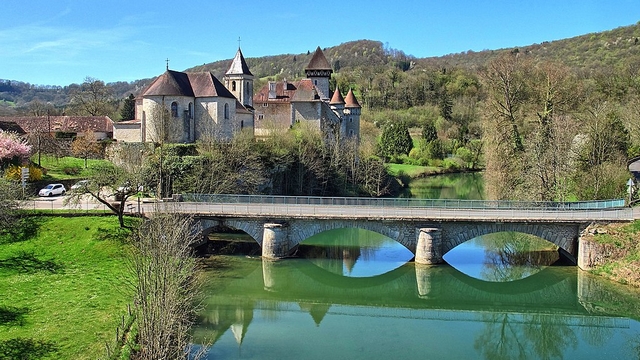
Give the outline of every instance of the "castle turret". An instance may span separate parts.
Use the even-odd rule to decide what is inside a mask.
[[[336,88],[332,97],[329,103],[329,104],[331,108],[338,116],[338,117],[342,117],[344,112],[345,101],[338,88],[336,86]]]
[[[253,108],[253,74],[251,73],[240,48],[238,48],[237,52],[231,64],[224,77],[225,85],[240,102],[244,107]]]
[[[332,72],[331,67],[319,46],[317,48],[311,60],[305,69],[306,76],[311,80],[318,90],[320,98],[323,100],[329,100],[329,82]]]
[[[346,130],[345,135],[348,137],[354,137],[359,138],[360,124],[361,107],[356,98],[352,90],[350,89],[345,99],[344,112],[345,125]]]

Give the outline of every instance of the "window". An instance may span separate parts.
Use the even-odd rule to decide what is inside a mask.
[[[232,90],[233,91],[235,92],[236,90],[236,82],[234,81],[233,80],[231,84]]]
[[[193,103],[189,103],[188,110],[188,117],[189,119],[193,119]]]
[[[349,118],[349,122],[352,123],[353,121],[353,120],[350,116]]]
[[[224,106],[224,119],[229,119],[229,106],[230,105],[226,104]]]
[[[171,116],[174,117],[178,117],[178,106],[177,102],[172,102],[171,105]]]
[[[268,103],[263,103],[262,106],[264,107],[268,107]]]
[[[242,120],[240,124],[240,128],[243,129],[244,127],[244,121]]]
[[[258,114],[258,120],[263,120],[264,119],[264,115],[262,114]]]

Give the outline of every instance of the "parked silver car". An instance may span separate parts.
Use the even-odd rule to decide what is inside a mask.
[[[39,191],[38,195],[42,197],[48,197],[56,195],[65,195],[66,191],[66,189],[63,184],[50,184],[45,187]]]

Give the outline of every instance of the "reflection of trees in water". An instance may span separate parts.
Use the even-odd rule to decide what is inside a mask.
[[[511,281],[521,279],[531,275],[539,271],[544,267],[552,264],[560,258],[556,246],[544,240],[532,235],[522,233],[510,232],[500,232],[479,237],[479,242],[483,244],[485,248],[485,258],[486,264],[482,272],[483,279],[491,281],[502,282]]]
[[[587,316],[578,318],[572,317],[557,316],[553,314],[523,314],[489,313],[481,315],[486,327],[475,340],[473,348],[483,353],[484,359],[526,359],[530,358],[543,359],[562,359],[567,349],[576,349],[578,345],[578,337],[576,333],[576,328],[578,329],[583,341],[595,347],[600,347],[607,343],[616,334],[611,325],[612,319],[607,317]],[[640,359],[640,339],[630,343],[632,352]]]
[[[406,197],[412,196],[418,198],[443,199],[453,199],[480,200],[484,198],[484,181],[481,173],[458,173],[456,174],[445,174],[425,177],[411,180],[408,188],[402,195]]]
[[[536,359],[563,359],[564,349],[569,347],[576,348],[578,342],[576,334],[569,326],[569,320],[556,318],[550,315],[535,314],[529,315],[514,315],[499,313],[483,314],[483,320],[486,324],[485,330],[475,339],[474,348],[482,353],[485,359],[529,359],[533,354]]]

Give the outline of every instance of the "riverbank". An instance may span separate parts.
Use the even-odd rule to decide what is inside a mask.
[[[615,223],[604,226],[597,226],[588,234],[583,237],[602,245],[607,249],[607,255],[603,260],[602,264],[598,266],[591,272],[623,284],[627,284],[636,288],[640,288],[640,221],[637,220],[631,223],[619,224]]]
[[[18,236],[0,236],[0,331],[0,358],[77,359],[95,359],[105,356],[105,343],[110,344],[114,341],[116,329],[132,298],[126,287],[126,257],[127,247],[123,240],[128,234],[121,231],[114,217],[27,217],[24,229]]]

